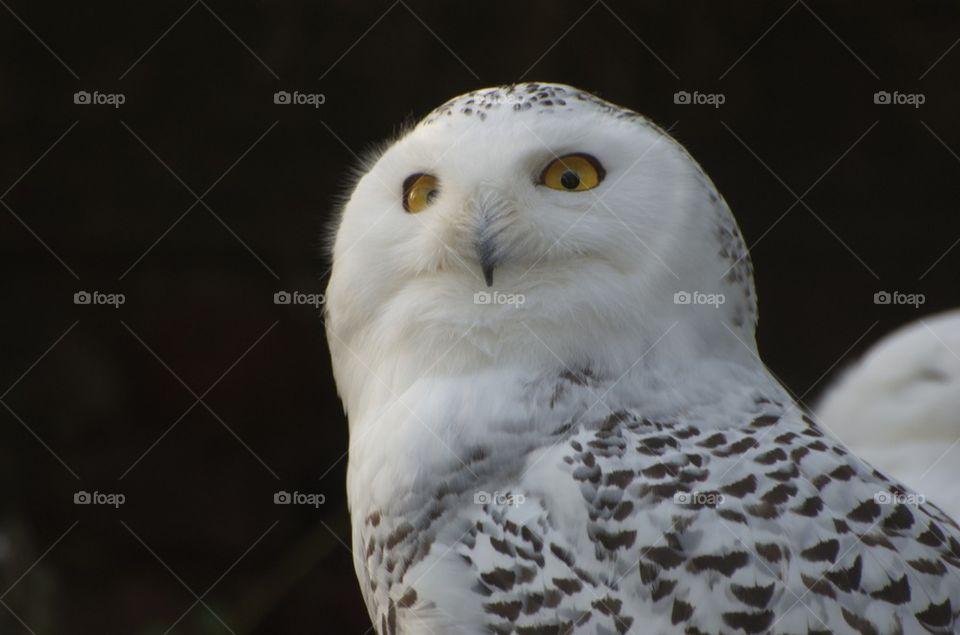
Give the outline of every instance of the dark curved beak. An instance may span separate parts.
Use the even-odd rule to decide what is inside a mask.
[[[492,237],[488,237],[484,239],[478,239],[475,244],[476,249],[485,281],[488,287],[492,287],[493,283],[493,275],[496,264],[496,250],[494,246]]]

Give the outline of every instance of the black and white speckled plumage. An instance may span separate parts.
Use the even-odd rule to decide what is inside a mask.
[[[415,509],[374,510],[362,526],[364,585],[382,635],[409,632],[417,611],[442,632],[485,632],[524,635],[547,633],[862,633],[955,633],[960,602],[960,529],[934,505],[878,504],[886,493],[906,500],[911,492],[856,459],[787,401],[782,392],[747,391],[724,408],[646,418],[642,405],[576,420],[587,395],[602,394],[609,382],[587,375],[557,377],[553,393],[566,393],[563,404],[554,404],[556,429],[534,440],[518,432],[511,457],[478,445],[463,466],[451,458],[450,472],[435,479],[426,507],[411,495]],[[429,567],[409,573],[426,560],[454,556],[459,559],[459,577],[447,582],[466,586],[484,613],[483,628],[444,623],[443,610],[418,589]],[[564,524],[541,489],[543,476],[565,482],[553,486],[578,492],[585,517],[580,524]],[[473,504],[476,491],[501,491],[509,502],[522,495],[522,504]],[[458,535],[454,541],[436,539],[439,534]]]

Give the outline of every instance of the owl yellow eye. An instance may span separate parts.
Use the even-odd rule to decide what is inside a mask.
[[[573,192],[586,191],[594,188],[605,178],[605,170],[596,158],[584,153],[574,153],[556,159],[549,163],[540,175],[540,183],[552,189]]]
[[[406,178],[403,184],[403,206],[406,211],[410,213],[417,213],[421,211],[431,204],[439,193],[439,180],[434,176],[429,174],[417,173]]]

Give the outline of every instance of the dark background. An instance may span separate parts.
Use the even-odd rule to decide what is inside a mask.
[[[849,3],[488,2],[276,2],[50,3],[0,1],[0,392],[0,524],[0,633],[163,633],[180,618],[174,633],[363,633],[369,626],[352,570],[344,495],[346,426],[333,384],[319,312],[310,307],[274,305],[277,290],[323,291],[327,272],[319,241],[356,155],[453,95],[478,87],[527,79],[568,82],[649,115],[688,147],[727,198],[753,252],[761,307],[760,348],[768,364],[805,402],[812,402],[832,374],[900,324],[958,304],[960,161],[960,45],[960,9],[955,2]],[[279,489],[325,494],[321,508],[273,505]],[[122,508],[73,505],[77,490],[125,494]],[[273,104],[273,93],[282,90],[325,94],[321,108]],[[73,304],[79,290],[125,293],[121,308]],[[874,305],[880,290],[926,294],[921,308]],[[125,94],[120,108],[72,103],[77,90]],[[678,90],[724,94],[721,108],[673,103]],[[878,90],[924,94],[923,106],[874,104]]]

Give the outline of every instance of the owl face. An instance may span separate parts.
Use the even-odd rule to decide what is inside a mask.
[[[583,356],[571,350],[570,329],[580,325],[633,338],[630,349],[649,341],[674,321],[688,321],[674,303],[677,292],[719,293],[725,273],[723,234],[736,224],[698,166],[676,142],[640,116],[566,85],[526,84],[479,91],[456,98],[437,109],[383,152],[359,180],[344,209],[335,240],[327,311],[328,325],[337,339],[394,347],[414,344],[420,351],[451,343],[467,331],[478,360],[495,361],[527,347],[514,340],[530,338],[529,328],[547,340],[550,356]]]

